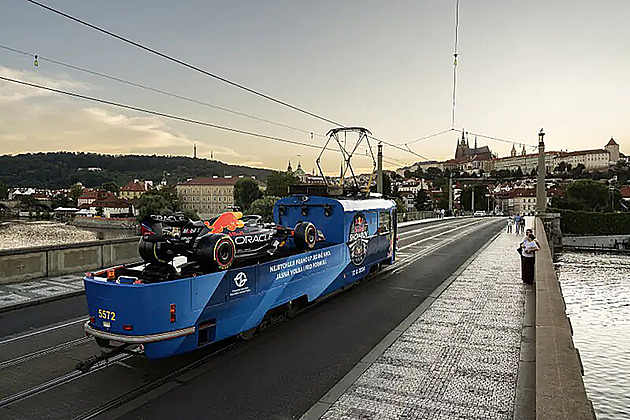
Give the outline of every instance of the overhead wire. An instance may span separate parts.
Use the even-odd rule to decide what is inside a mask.
[[[0,76],[0,80],[2,80],[18,84],[77,98],[121,108],[149,114],[175,120],[222,130],[250,136],[257,137],[290,144],[319,149],[322,148],[317,145],[253,132],[219,125],[184,117],[125,104],[63,90],[11,78]],[[335,151],[337,149],[326,149]]]
[[[215,79],[281,105],[331,124],[344,127],[345,125],[284,101],[243,85],[189,63],[125,37],[73,16],[35,0],[25,0],[25,1],[80,24],[146,51]],[[371,136],[369,137],[373,139],[394,148],[424,159],[429,159],[424,156],[390,142]]]
[[[443,130],[439,132],[426,136],[412,140],[411,140],[401,144],[403,144],[407,146],[410,144],[418,142],[432,138],[449,132],[456,131],[456,129],[454,128],[448,128],[450,129]]]
[[[249,136],[261,138],[283,143],[291,144],[321,150],[321,146],[289,139],[282,138],[224,126],[166,113],[135,106],[107,100],[64,90],[50,87],[28,82],[21,80],[0,76],[0,80],[48,91],[76,98],[104,104],[125,109],[157,116],[174,120],[198,125]],[[339,149],[327,148],[324,150],[340,153]]]
[[[35,0],[24,0],[30,3],[78,23],[146,51],[183,66],[250,93],[284,106],[331,124],[338,125],[342,125],[332,120],[319,115],[271,96],[239,83],[233,81],[214,73],[210,72],[199,67],[165,53],[164,53],[118,34],[100,27],[44,4]]]
[[[455,25],[454,48],[453,86],[452,93],[452,110],[451,127],[455,127],[455,119],[456,97],[456,90],[458,55],[458,37],[459,15],[459,0],[456,0],[456,8]]]
[[[501,138],[486,135],[472,132],[463,130],[464,129],[455,129],[455,131],[462,132],[466,134],[472,135],[492,140],[518,145],[524,145],[530,147],[536,147],[536,145],[534,145],[520,141],[509,140]]]
[[[226,112],[282,127],[308,134],[312,134],[319,137],[326,137],[316,133],[312,130],[307,130],[282,123],[259,117],[213,104],[170,92],[113,76],[67,63],[48,57],[38,55],[38,61],[46,61],[64,67],[83,72],[100,77],[146,90],[193,103]],[[4,45],[0,44],[0,48],[34,58],[34,54]]]

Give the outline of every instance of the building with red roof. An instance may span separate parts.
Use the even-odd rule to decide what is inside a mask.
[[[133,181],[128,183],[120,188],[119,197],[126,199],[132,199],[139,198],[153,187],[152,181],[141,181],[137,179]]]

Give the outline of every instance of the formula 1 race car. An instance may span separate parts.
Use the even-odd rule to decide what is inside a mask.
[[[272,256],[281,248],[289,248],[299,252],[313,249],[318,241],[324,240],[323,235],[310,221],[299,221],[293,229],[269,223],[264,223],[260,215],[243,216],[241,212],[226,212],[210,220],[204,221],[194,221],[180,214],[168,216],[152,215],[143,219],[140,224],[142,238],[139,243],[138,250],[142,259],[151,265],[165,266],[177,256],[186,256],[189,262],[197,264],[204,273],[228,269],[236,260],[247,260]]]

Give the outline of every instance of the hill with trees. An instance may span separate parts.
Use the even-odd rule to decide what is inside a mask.
[[[264,181],[272,172],[271,170],[226,164],[219,161],[179,156],[137,155],[109,155],[89,153],[52,152],[0,156],[0,184],[4,183],[8,187],[67,188],[80,181],[85,187],[98,187],[107,183],[123,185],[134,179],[152,180],[158,182],[165,176],[169,183],[180,182],[192,177],[203,177],[237,175],[253,176]]]

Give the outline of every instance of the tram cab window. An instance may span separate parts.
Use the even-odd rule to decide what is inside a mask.
[[[385,211],[386,212],[379,212],[379,216],[378,233],[382,234],[390,232],[391,228],[391,221],[389,212]]]

